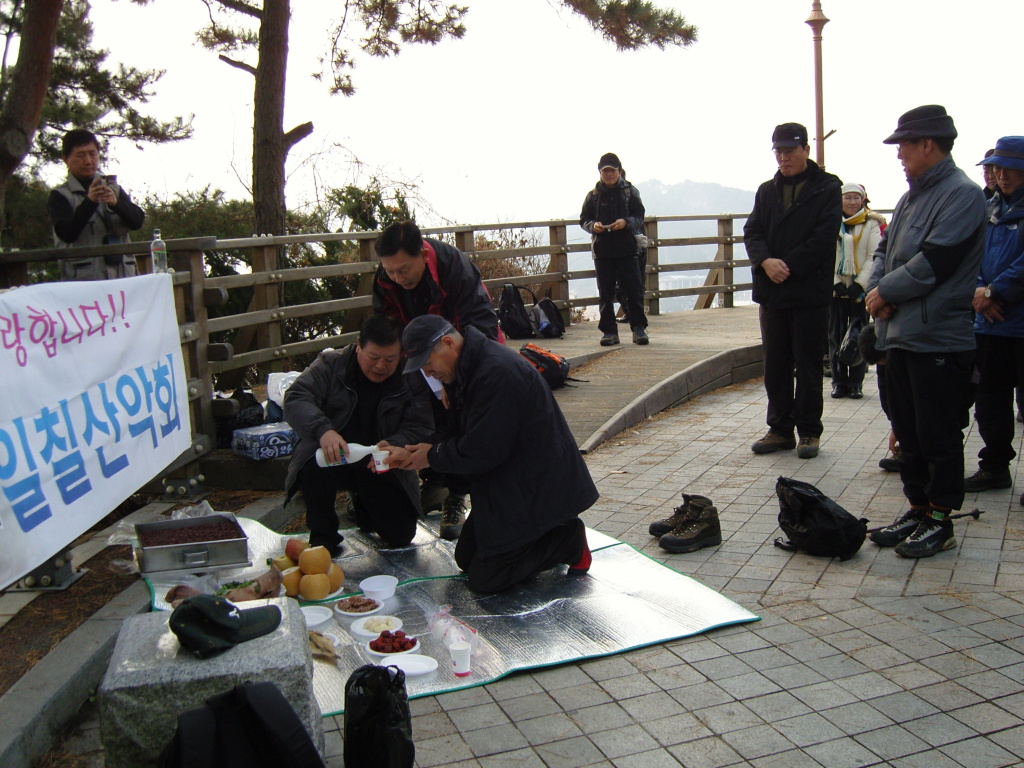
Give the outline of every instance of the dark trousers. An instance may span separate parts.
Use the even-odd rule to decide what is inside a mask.
[[[822,359],[824,355],[829,306],[806,308],[774,309],[760,306],[760,321],[765,366],[764,381],[768,402],[767,423],[772,432],[785,436],[792,436],[795,428],[800,437],[820,437],[822,432],[823,388]]]
[[[938,507],[960,509],[964,498],[964,467],[963,430],[967,424],[970,404],[970,383],[975,357],[975,351],[947,353],[923,353],[892,349],[887,352],[886,377],[889,416],[900,446],[900,471],[905,496],[913,506],[926,506],[930,503]]]
[[[637,250],[637,265],[640,273],[641,285],[641,301],[643,301],[643,294],[645,287],[645,280],[647,260],[647,248]],[[623,318],[632,326],[628,309],[628,297],[620,285],[616,292],[616,298],[623,311]]]
[[[599,300],[600,319],[598,327],[604,334],[617,334],[615,315],[616,285],[620,287],[625,299],[624,309],[629,318],[631,328],[647,328],[647,321],[643,305],[644,294],[637,261],[635,255],[613,258],[594,258]]]
[[[466,573],[471,589],[481,592],[496,592],[504,590],[540,572],[562,564],[574,564],[581,558],[586,541],[585,526],[578,517],[546,532],[538,539],[522,547],[485,558],[479,556],[472,512],[468,517],[460,535],[454,554],[456,564]]]
[[[428,467],[420,471],[420,477],[423,482],[437,483],[446,487],[449,493],[464,496],[469,495],[469,478],[464,475],[449,473],[441,473]],[[452,412],[444,407],[442,400],[432,395],[431,400],[432,411],[437,434],[444,434],[449,431],[458,430],[458,425],[453,422]],[[439,437],[435,436],[430,442],[438,443]]]
[[[833,384],[862,386],[867,366],[865,362],[852,366],[847,366],[840,361],[838,356],[840,347],[852,321],[857,318],[865,325],[868,320],[864,302],[855,302],[848,298],[833,298],[830,309],[828,325],[829,351]]]
[[[979,452],[979,468],[991,472],[1002,473],[1007,471],[1016,454],[1012,446],[1015,426],[1014,389],[1024,384],[1024,339],[976,333],[977,350],[976,365],[979,375],[976,391],[975,410],[979,432],[985,444]]]
[[[306,506],[306,523],[310,530],[310,542],[312,546],[323,546],[333,550],[344,538],[338,531],[339,520],[335,509],[337,490],[345,490],[352,494],[357,520],[361,528],[375,532],[391,547],[400,547],[409,544],[415,535],[418,511],[401,485],[396,472],[375,474],[360,463],[335,467],[320,467],[312,458],[300,470],[298,480]]]

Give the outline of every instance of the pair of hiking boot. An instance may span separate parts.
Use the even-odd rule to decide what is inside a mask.
[[[659,546],[671,553],[684,553],[693,552],[705,547],[719,545],[722,541],[721,528],[717,510],[710,498],[701,495],[682,493],[683,504],[675,508],[672,515],[664,519],[651,523],[648,530],[651,535],[659,538]]]
[[[434,511],[440,510],[441,514],[440,529],[439,534],[441,538],[451,541],[459,538],[468,513],[467,495],[450,492],[444,484],[434,480],[426,480],[421,487],[421,504],[424,514]]]
[[[935,520],[926,508],[911,508],[888,526],[871,532],[869,536],[870,540],[881,547],[895,547],[895,552],[902,557],[913,558],[929,557],[946,550],[956,547],[956,541],[951,520]]]

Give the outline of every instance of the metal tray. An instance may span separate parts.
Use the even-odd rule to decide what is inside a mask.
[[[145,575],[161,574],[173,571],[177,572],[194,573],[223,569],[250,566],[247,538],[243,530],[240,538],[194,543],[144,547],[136,541],[135,554],[141,573]],[[232,513],[219,513],[202,517],[136,524],[136,539],[140,532],[198,527],[207,525],[211,522],[229,522],[239,525]]]

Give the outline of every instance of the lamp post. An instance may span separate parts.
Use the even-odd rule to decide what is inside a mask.
[[[813,35],[815,75],[816,129],[816,161],[818,165],[824,168],[824,145],[825,135],[824,131],[822,69],[822,32],[824,25],[830,21],[822,12],[820,0],[813,0],[811,14],[805,21],[812,29]]]

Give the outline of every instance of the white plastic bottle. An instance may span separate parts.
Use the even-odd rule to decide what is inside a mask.
[[[322,448],[318,448],[315,455],[317,464],[322,467],[338,466],[354,462],[371,455],[376,448],[375,445],[368,446],[355,443],[348,443],[348,454],[342,453],[340,461],[335,463],[329,463],[326,458]]]
[[[153,229],[153,240],[150,245],[153,273],[166,273],[168,270],[168,264],[166,244],[161,237],[161,233],[159,229]]]

